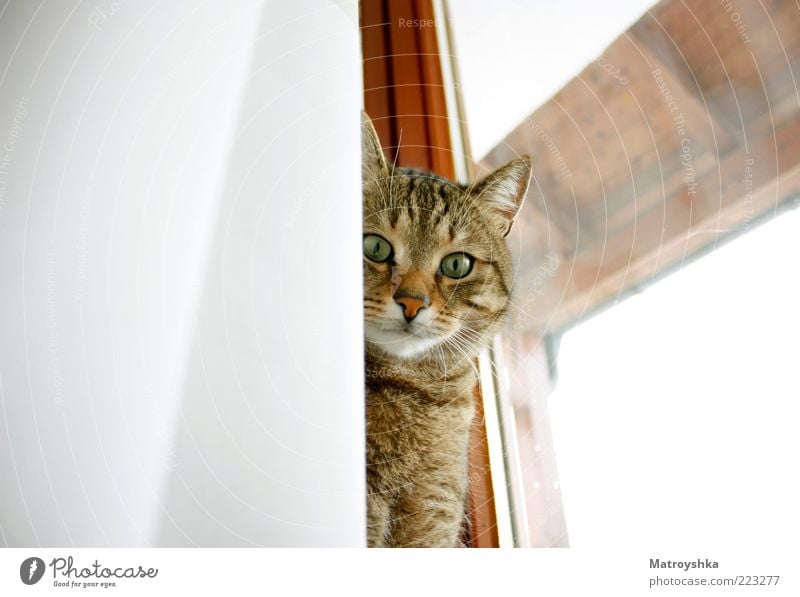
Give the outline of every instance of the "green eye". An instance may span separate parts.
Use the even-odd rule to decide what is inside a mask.
[[[471,271],[474,261],[472,257],[464,253],[454,253],[447,256],[443,259],[440,267],[441,273],[450,278],[459,279],[468,275]]]
[[[385,262],[391,257],[393,252],[391,244],[386,240],[378,235],[365,235],[363,241],[363,252],[366,257],[375,262]]]

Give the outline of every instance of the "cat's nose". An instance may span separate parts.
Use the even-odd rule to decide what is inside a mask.
[[[430,299],[425,295],[415,293],[401,289],[394,296],[394,301],[403,308],[405,320],[410,321],[415,318],[420,310],[430,305]]]

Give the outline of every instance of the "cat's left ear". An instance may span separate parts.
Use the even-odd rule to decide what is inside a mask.
[[[368,115],[363,110],[361,113],[361,140],[362,162],[362,183],[365,185],[372,182],[386,178],[389,174],[388,166],[376,131]]]
[[[530,181],[532,170],[532,161],[527,155],[513,160],[476,182],[470,189],[470,194],[479,202],[488,207],[504,237],[508,234],[525,197]]]

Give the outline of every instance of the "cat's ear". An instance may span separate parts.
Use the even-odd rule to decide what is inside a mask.
[[[530,157],[524,156],[513,160],[476,182],[470,189],[470,193],[477,201],[486,206],[494,217],[504,237],[510,231],[513,221],[521,206],[529,186],[532,170],[532,163]]]
[[[387,163],[378,136],[368,115],[363,110],[361,113],[361,140],[362,162],[362,183],[365,184],[388,177],[389,172]]]

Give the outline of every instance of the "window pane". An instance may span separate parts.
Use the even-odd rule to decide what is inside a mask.
[[[794,211],[770,222],[563,335],[559,356],[559,383],[549,402],[564,504],[573,547],[609,548],[650,544],[662,550],[706,546],[774,545],[778,537],[795,538],[800,531],[800,485],[796,471],[800,440],[796,425],[800,417],[800,378],[797,371],[797,340],[800,336],[800,279],[797,275],[797,257],[800,253],[800,213]]]

